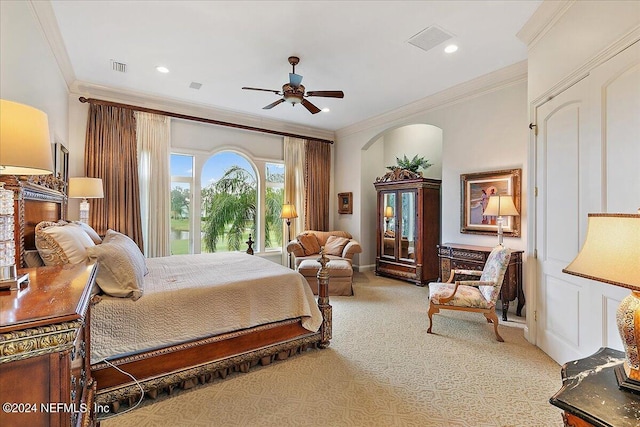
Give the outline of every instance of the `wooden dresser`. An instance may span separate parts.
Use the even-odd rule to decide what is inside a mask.
[[[438,256],[440,260],[440,281],[448,281],[452,269],[482,270],[487,259],[490,253],[493,248],[491,247],[457,244],[453,243],[445,243],[438,246]],[[505,322],[507,319],[507,312],[511,301],[518,300],[516,315],[521,316],[521,311],[525,304],[525,298],[523,290],[522,256],[524,251],[511,251],[511,253],[509,265],[505,275],[501,291],[500,299],[502,303],[502,317]]]
[[[90,363],[90,304],[91,292],[95,279],[95,265],[67,265],[55,267],[44,267],[20,270],[30,274],[30,285],[19,291],[0,291],[0,401],[3,405],[0,415],[0,425],[4,427],[23,426],[89,426],[95,424],[93,400],[96,386],[91,376]]]

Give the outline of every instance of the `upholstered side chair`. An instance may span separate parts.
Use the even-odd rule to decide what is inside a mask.
[[[428,333],[432,333],[432,316],[442,309],[459,310],[483,313],[489,323],[493,323],[496,339],[500,342],[504,341],[498,332],[498,318],[495,311],[496,303],[499,297],[502,284],[510,259],[510,250],[499,244],[491,252],[482,271],[468,270],[452,270],[449,279],[446,283],[429,283],[429,308],[428,312],[429,324]],[[456,274],[468,276],[479,276],[479,280],[473,280],[453,281]]]

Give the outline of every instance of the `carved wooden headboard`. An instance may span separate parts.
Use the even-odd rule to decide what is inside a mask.
[[[0,181],[5,182],[5,188],[14,192],[14,202],[16,254],[16,266],[20,268],[25,267],[24,260],[25,250],[35,250],[35,226],[42,221],[56,221],[60,219],[66,219],[67,209],[66,182],[51,175],[20,177],[8,175],[0,177]]]

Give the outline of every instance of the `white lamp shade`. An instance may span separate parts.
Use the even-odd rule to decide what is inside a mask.
[[[23,104],[0,99],[0,175],[41,175],[53,173],[52,148],[49,133],[47,114],[37,109]]]
[[[512,196],[508,195],[501,195],[499,196],[492,196],[489,198],[489,202],[482,215],[491,216],[520,216],[514,204]]]
[[[103,198],[104,194],[102,180],[101,178],[77,177],[71,177],[69,180],[69,198]]]
[[[281,216],[282,219],[288,219],[297,218],[298,216],[294,205],[289,203],[288,204],[284,204],[282,207]]]
[[[587,234],[582,248],[575,259],[562,271],[566,273],[634,290],[640,290],[640,214],[589,214]]]

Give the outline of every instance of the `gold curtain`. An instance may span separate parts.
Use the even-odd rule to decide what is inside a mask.
[[[127,235],[135,241],[142,251],[143,247],[137,162],[136,122],[133,110],[110,106],[90,104],[85,146],[85,172],[88,177],[102,178],[104,189],[104,199],[90,199],[90,223],[100,235],[104,235],[107,229],[112,229]]]
[[[331,148],[330,144],[318,141],[310,140],[306,143],[305,162],[305,185],[306,189],[305,198],[305,229],[309,230],[328,231],[329,225],[329,203],[330,181],[331,159]]]

